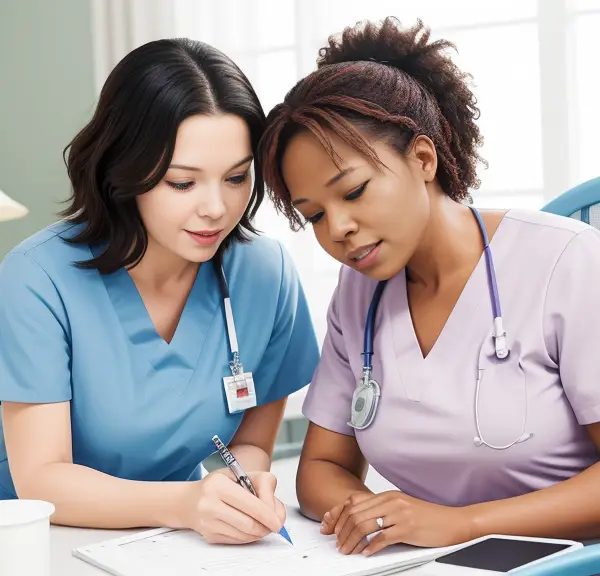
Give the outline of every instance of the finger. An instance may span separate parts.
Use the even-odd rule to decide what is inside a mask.
[[[349,510],[350,513],[355,513],[364,511],[380,504],[389,502],[391,499],[398,500],[398,496],[392,496],[390,492],[386,492],[365,498],[355,497],[350,499],[351,503]]]
[[[272,532],[278,533],[281,529],[282,525],[273,508],[269,507],[261,500],[237,484],[232,483],[223,486],[222,499],[227,504],[253,519],[267,528]]]
[[[378,495],[374,495],[370,493],[356,493],[351,496],[344,504],[340,515],[336,523],[335,530],[336,536],[340,534],[344,528],[349,514],[359,506],[363,509],[369,508],[374,504],[383,500],[383,494]]]
[[[352,551],[351,554],[354,555],[361,554],[364,549],[366,548],[370,541],[370,537],[366,537],[361,539],[361,540],[357,545]]]
[[[286,519],[287,513],[285,505],[279,500],[275,498],[275,512],[282,525],[284,524]]]
[[[268,534],[270,530],[252,517],[224,502],[218,511],[215,520],[220,521],[234,528],[238,531],[250,537],[261,538]]]
[[[219,536],[224,538],[229,541],[226,543],[237,544],[242,544],[256,541],[270,533],[265,529],[263,534],[259,536],[252,534],[245,533],[236,527],[222,520],[212,520],[210,528],[210,532],[214,538],[214,536]]]
[[[343,507],[335,523],[334,532],[339,539],[339,535],[342,531],[344,527],[348,517],[350,508],[352,506],[348,501]]]
[[[391,544],[395,544],[397,540],[392,536],[392,529],[385,529],[371,539],[369,543],[363,550],[361,553],[364,556],[369,556],[378,552],[382,550]]]
[[[326,512],[323,517],[321,524],[320,530],[322,534],[329,535],[333,533],[334,524],[332,523],[331,516],[331,512]]]
[[[276,476],[264,474],[256,481],[253,482],[258,496],[268,507],[274,510],[275,508],[275,492],[277,485],[277,481],[275,477]]]
[[[369,536],[378,532],[381,530],[375,519],[370,518],[354,525],[352,517],[350,517],[345,526],[353,525],[353,528],[342,535],[338,539],[338,544],[340,552],[344,554],[351,554],[359,544],[364,540],[366,541]]]
[[[381,517],[383,520],[390,511],[389,503],[385,502],[379,502],[375,499],[371,499],[371,506],[364,507],[362,503],[345,511],[346,517],[345,523],[339,532],[336,530],[338,541],[338,546],[341,547],[346,541],[351,533],[359,527],[361,532],[360,538],[381,529],[377,524],[376,519]],[[383,523],[388,526],[394,523],[392,519],[388,517],[388,521]]]
[[[343,509],[343,505],[338,505],[331,510],[325,513],[321,526],[321,533],[328,535],[333,535],[335,526],[340,514]]]
[[[242,542],[219,533],[210,533],[210,532],[203,536],[203,537],[206,542],[210,544],[216,544],[237,545],[242,544]]]

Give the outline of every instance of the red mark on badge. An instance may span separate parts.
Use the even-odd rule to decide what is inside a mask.
[[[236,390],[236,397],[239,398],[246,397],[249,395],[248,390],[248,388],[241,388]]]

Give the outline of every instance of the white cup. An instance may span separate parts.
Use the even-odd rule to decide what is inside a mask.
[[[0,500],[0,576],[50,576],[50,516],[55,512],[55,507],[49,502],[33,500]]]

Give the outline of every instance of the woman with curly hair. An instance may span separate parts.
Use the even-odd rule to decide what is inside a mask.
[[[522,209],[480,212],[469,204],[469,191],[478,186],[476,170],[482,138],[476,122],[479,112],[465,75],[447,56],[448,41],[430,41],[429,32],[420,22],[407,31],[392,18],[347,29],[321,50],[318,69],[298,83],[269,115],[260,150],[266,181],[277,206],[296,227],[309,222],[322,248],[343,265],[331,303],[322,355],[303,410],[310,422],[296,484],[303,513],[323,521],[322,532],[336,535],[341,552],[370,554],[397,542],[423,546],[444,546],[495,533],[576,538],[600,536],[600,365],[597,352],[600,330],[597,288],[600,283],[600,232],[579,221]],[[363,484],[368,463],[399,489],[374,495]],[[527,154],[532,142],[515,126],[514,154]]]

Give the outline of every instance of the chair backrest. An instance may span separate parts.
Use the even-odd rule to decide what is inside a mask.
[[[581,220],[599,229],[600,229],[600,177],[579,184],[549,203],[540,210],[552,213]]]

